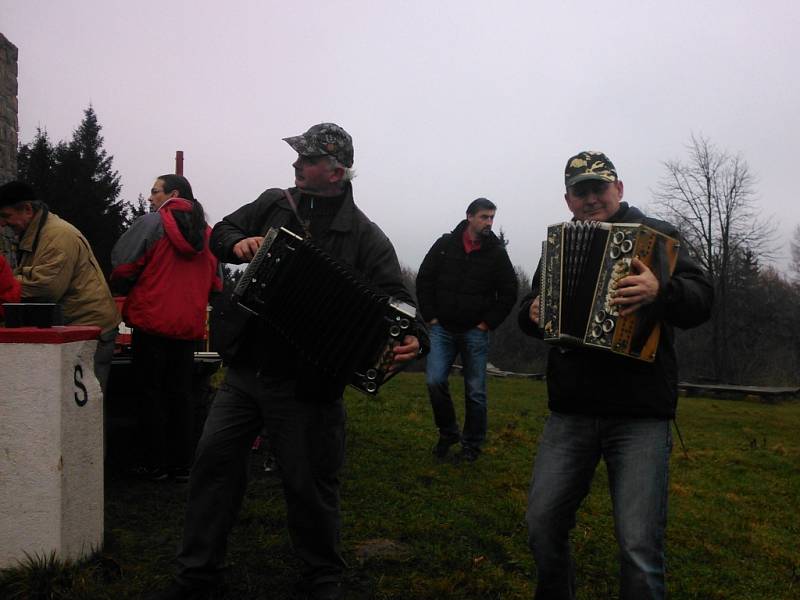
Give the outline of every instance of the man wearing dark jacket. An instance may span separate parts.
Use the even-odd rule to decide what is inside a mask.
[[[191,472],[183,540],[178,556],[178,574],[172,588],[152,598],[204,598],[221,577],[228,534],[232,528],[245,491],[249,450],[255,436],[265,428],[282,473],[289,532],[294,550],[305,566],[300,587],[304,597],[313,600],[335,600],[342,596],[341,581],[345,564],[340,552],[339,472],[344,459],[345,412],[342,401],[343,386],[316,372],[292,351],[284,337],[258,318],[243,316],[231,332],[224,353],[228,370],[209,413]],[[351,136],[338,125],[322,122],[301,135],[284,139],[298,154],[294,166],[296,187],[288,189],[291,202],[280,188],[269,189],[251,203],[241,207],[215,226],[211,238],[211,249],[222,262],[243,263],[252,260],[270,227],[285,227],[301,235],[308,230],[317,245],[387,294],[413,305],[410,293],[405,288],[394,248],[384,233],[355,206],[350,182],[353,151]],[[407,336],[394,350],[395,365],[416,358],[421,352],[420,342],[427,345],[424,327],[414,336]]]
[[[637,257],[631,261],[631,274],[618,281],[613,302],[622,316],[644,309],[655,313],[661,324],[661,334],[654,362],[645,362],[599,349],[552,347],[548,357],[547,378],[550,414],[544,428],[535,461],[527,511],[529,541],[538,569],[537,600],[570,600],[575,598],[574,572],[568,538],[578,507],[589,491],[595,468],[601,457],[607,465],[621,565],[620,599],[661,599],[665,598],[664,533],[667,519],[668,467],[672,443],[669,420],[675,417],[678,379],[673,327],[690,328],[709,319],[714,292],[705,274],[682,247],[672,276],[662,283]],[[565,170],[566,202],[575,220],[620,223],[641,223],[677,239],[678,231],[668,223],[647,217],[642,212],[622,201],[623,186],[611,161],[602,152],[584,151],[569,159]],[[530,293],[520,302],[519,323],[525,333],[542,338],[539,322],[539,275],[537,269]]]
[[[478,198],[468,206],[466,216],[451,233],[444,235],[435,242],[421,264],[416,281],[417,294],[422,317],[430,327],[431,351],[427,359],[426,380],[439,438],[432,452],[443,459],[451,446],[460,441],[463,446],[458,458],[470,462],[477,460],[487,429],[486,367],[489,344],[489,331],[498,327],[507,316],[516,300],[517,292],[517,278],[504,246],[491,230],[496,210],[495,204],[485,198]],[[448,386],[448,375],[455,359],[460,353],[462,362],[465,390],[465,412],[463,436],[460,432]]]

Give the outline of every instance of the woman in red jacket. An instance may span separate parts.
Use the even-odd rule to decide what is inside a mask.
[[[220,266],[207,245],[210,232],[201,204],[194,198],[189,180],[179,175],[161,175],[153,185],[149,200],[154,211],[137,219],[112,250],[112,288],[128,294],[123,309],[123,319],[132,329],[132,348],[134,372],[141,388],[138,420],[142,428],[144,475],[153,480],[164,479],[171,475],[178,479],[186,480],[194,451],[191,388],[195,344],[205,336],[206,309],[210,293],[221,290]]]

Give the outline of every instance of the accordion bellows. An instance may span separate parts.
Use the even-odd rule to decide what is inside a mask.
[[[283,337],[306,361],[326,376],[370,394],[377,393],[378,388],[394,374],[387,370],[392,361],[392,346],[412,332],[416,311],[414,307],[378,291],[359,279],[355,274],[312,243],[283,228],[271,228],[265,237],[258,251],[244,272],[233,292],[233,299],[240,307],[264,320]]]
[[[621,318],[617,307],[610,304],[615,282],[630,274],[632,258],[637,257],[652,271],[662,287],[667,283],[675,267],[679,246],[677,240],[642,224],[628,223],[605,223],[576,221],[549,226],[543,248],[540,272],[540,327],[544,330],[544,341],[566,346],[586,346],[610,351],[646,361],[654,361],[660,335],[660,322],[652,306],[644,306],[631,314]]]

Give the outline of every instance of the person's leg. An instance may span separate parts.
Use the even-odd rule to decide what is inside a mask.
[[[117,330],[114,329],[103,333],[98,338],[97,345],[93,359],[93,364],[95,375],[100,385],[103,396],[105,399],[108,379],[110,371],[117,334]]]
[[[538,448],[534,466],[526,516],[529,537],[528,542],[534,556],[537,568],[536,600],[573,600],[575,596],[575,576],[569,541],[569,534],[576,524],[575,516],[579,506],[589,491],[595,469],[600,457],[600,448],[598,440],[597,418],[552,413],[547,419]]]
[[[190,467],[196,446],[193,435],[195,410],[192,386],[195,342],[184,340],[169,340],[169,366],[164,384],[168,396],[167,441],[167,465],[177,473],[184,474]]]
[[[427,357],[426,370],[426,383],[433,412],[435,423],[442,439],[457,441],[460,433],[452,400],[449,390],[448,377],[457,352],[454,336],[437,323],[430,327],[430,337],[431,349]]]
[[[311,590],[340,583],[345,564],[340,552],[340,541],[339,472],[344,462],[345,446],[345,413],[342,399],[312,398],[296,398],[294,382],[281,382],[276,379],[268,401],[262,405],[270,445],[280,466],[287,508],[288,528],[295,552],[304,564],[304,580]]]
[[[106,400],[107,394],[108,379],[111,367],[117,334],[117,329],[113,329],[100,335],[97,341],[97,346],[93,358],[93,367],[95,375],[100,385],[101,391],[103,398],[103,419],[104,423],[103,432],[103,454],[105,459],[107,447],[109,405]]]
[[[486,371],[489,343],[489,333],[475,327],[459,335],[458,347],[462,358],[465,392],[465,418],[462,442],[465,452],[471,451],[477,453],[485,439],[487,430],[487,414]]]
[[[178,568],[177,581],[186,586],[219,582],[222,576],[221,571],[227,547],[228,536],[238,514],[246,487],[249,455],[251,442],[262,426],[262,417],[256,397],[259,392],[259,384],[254,371],[229,366],[225,380],[219,389],[210,410],[195,456],[189,479],[187,503],[182,544],[177,558]]]
[[[162,338],[148,334],[135,328],[132,333],[132,361],[138,387],[138,409],[139,439],[141,446],[142,461],[148,475],[158,475],[166,465],[166,424],[168,403],[163,385],[167,368],[168,350]]]
[[[622,600],[662,600],[665,596],[665,564],[664,541],[667,518],[669,462],[672,445],[670,423],[667,419],[604,419],[602,428],[603,438],[603,455],[608,467],[609,482],[614,510],[615,530],[620,550],[621,571],[620,596]]]

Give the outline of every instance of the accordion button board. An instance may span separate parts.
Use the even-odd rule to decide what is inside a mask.
[[[311,242],[284,228],[272,228],[267,232],[259,249],[242,275],[233,293],[233,300],[242,309],[264,320],[286,340],[304,360],[325,376],[372,395],[397,372],[390,369],[393,359],[392,348],[407,335],[414,335],[416,308],[375,289]]]
[[[542,259],[540,269],[540,322],[545,341],[564,346],[585,346],[609,351],[646,361],[654,361],[660,335],[660,323],[651,306],[643,306],[630,315],[620,316],[618,307],[611,303],[618,282],[631,273],[632,258],[639,258],[654,274],[663,287],[674,270],[679,247],[678,240],[639,223],[606,223],[575,221],[548,226],[547,238],[542,245]]]

